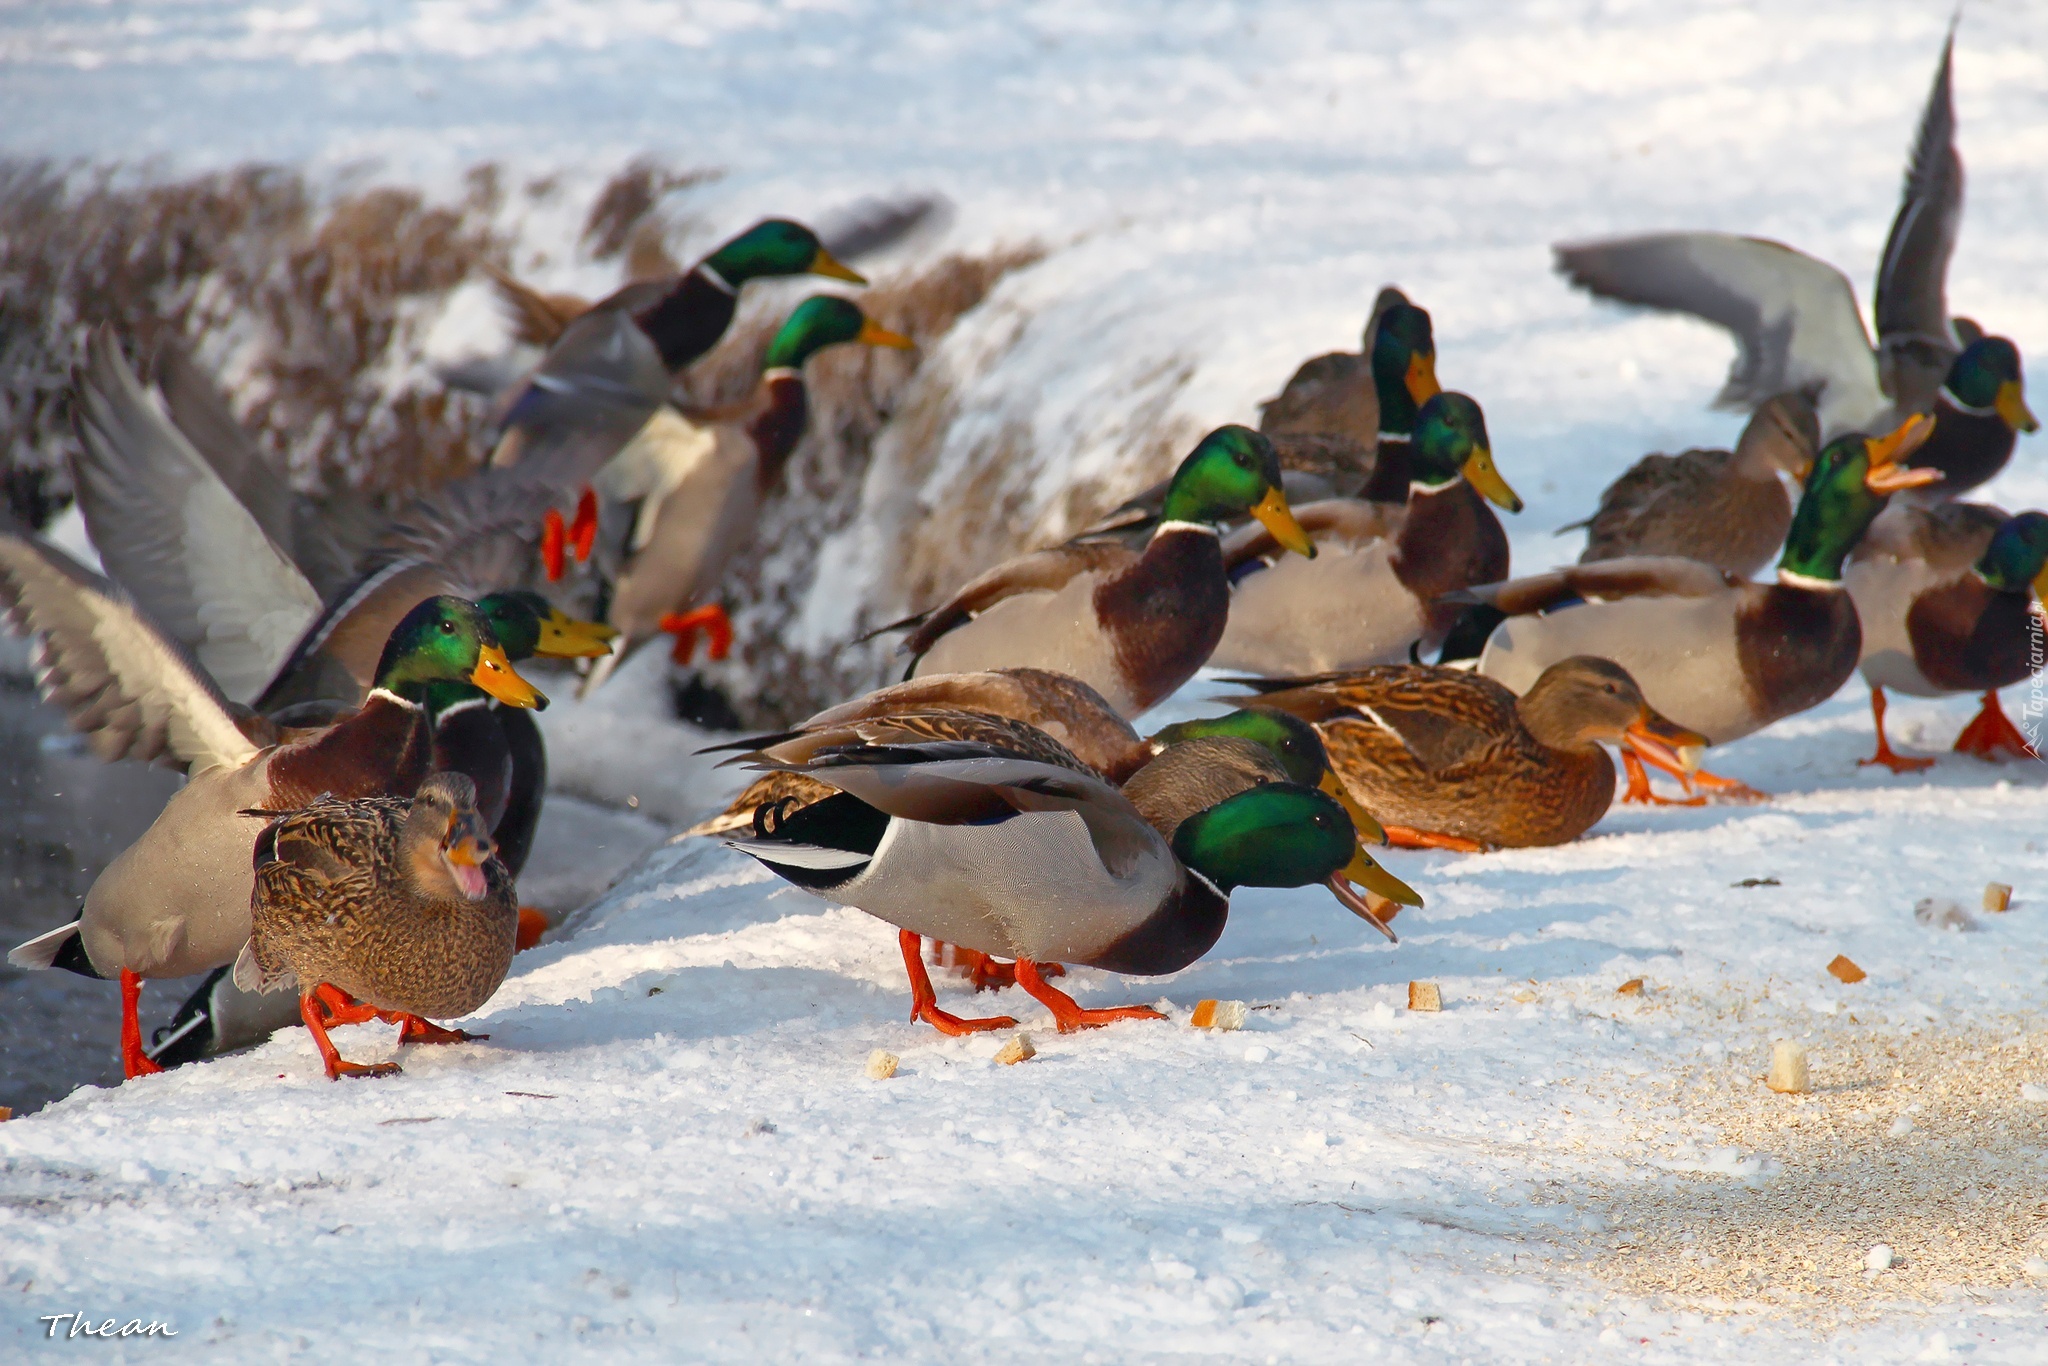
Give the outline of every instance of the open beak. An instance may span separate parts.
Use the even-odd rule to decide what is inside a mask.
[[[1262,499],[1250,509],[1251,515],[1257,519],[1283,548],[1312,559],[1317,554],[1314,542],[1296,520],[1281,489],[1275,486],[1270,487]]]
[[[858,343],[906,350],[915,349],[915,343],[908,337],[883,327],[871,319],[864,319],[862,327],[855,339]]]
[[[1359,839],[1363,842],[1389,847],[1390,841],[1382,825],[1358,804],[1332,772],[1326,770],[1318,786],[1320,790],[1334,798],[1350,816]]]
[[[1888,435],[1868,439],[1869,468],[1865,478],[1866,489],[1875,494],[1885,495],[1938,482],[1943,477],[1939,470],[1906,468],[1897,463],[1922,445],[1933,430],[1935,420],[1929,415],[1916,415],[1909,418]]]
[[[2026,405],[2021,384],[2018,380],[2008,380],[2000,384],[1995,400],[1995,408],[2003,420],[2016,431],[2031,433],[2038,429],[2039,424]]]
[[[1474,489],[1496,505],[1512,513],[1523,511],[1524,503],[1501,476],[1493,464],[1489,448],[1476,445],[1461,467],[1461,472]]]
[[[1624,742],[1647,760],[1669,772],[1694,772],[1699,767],[1700,753],[1709,743],[1705,736],[1677,725],[1645,705],[1636,720],[1624,731]]]
[[[1435,373],[1433,353],[1416,353],[1411,356],[1405,380],[1405,384],[1414,403],[1419,407],[1440,392],[1441,388]]]
[[[455,883],[471,901],[481,901],[490,881],[483,876],[483,867],[499,850],[488,837],[466,829],[454,842],[440,851],[440,856],[449,860],[449,872],[455,873]]]
[[[495,645],[486,645],[480,648],[478,662],[469,679],[472,683],[500,702],[510,706],[539,710],[547,707],[548,699],[515,671],[501,648]]]
[[[837,260],[821,246],[809,265],[809,273],[820,276],[842,280],[857,285],[864,285],[868,283],[865,278]]]
[[[1347,869],[1332,874],[1324,883],[1340,903],[1385,936],[1389,942],[1398,943],[1398,937],[1387,922],[1393,917],[1390,911],[1384,918],[1371,904],[1376,899],[1397,906],[1401,904],[1420,904],[1420,898],[1402,883],[1373,864],[1361,852]],[[1376,892],[1371,887],[1361,883],[1366,889],[1363,895],[1353,885],[1349,875],[1355,869],[1360,869],[1361,860],[1388,885],[1401,889],[1409,899],[1405,901]]]
[[[552,658],[600,657],[610,653],[612,640],[619,634],[617,630],[601,623],[574,619],[556,609],[541,623],[539,640],[535,648],[536,655]]]

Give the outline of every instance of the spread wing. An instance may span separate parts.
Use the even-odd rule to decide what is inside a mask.
[[[79,502],[102,562],[156,623],[188,648],[228,697],[245,701],[262,688],[321,606],[317,592],[210,465],[151,402],[107,329],[93,335],[78,386],[77,428],[84,451],[72,463]]]
[[[462,596],[473,597],[521,586],[532,573],[546,512],[558,502],[559,492],[555,486],[530,478],[518,469],[489,470],[458,480],[413,501],[387,525],[363,560],[363,572],[373,573],[402,560],[435,565]]]
[[[159,343],[154,375],[174,425],[242,503],[269,539],[291,559],[323,598],[339,590],[351,576],[352,558],[344,529],[333,513],[291,487],[280,468],[258,446],[238,420],[215,381],[174,338]]]
[[[1958,348],[1950,323],[1945,296],[1945,277],[1960,226],[1964,186],[1963,166],[1955,144],[1955,119],[1951,81],[1953,32],[1951,28],[1924,108],[1903,185],[1900,205],[1887,239],[1875,286],[1874,313],[1888,389],[1907,407],[1930,402]]]
[[[930,650],[942,636],[1008,597],[1027,592],[1056,592],[1072,580],[1085,573],[1112,574],[1138,557],[1139,552],[1113,542],[1076,542],[1012,559],[987,571],[960,588],[946,603],[929,613],[898,649],[902,652],[921,655]]]
[[[108,762],[128,758],[187,767],[191,771],[246,763],[258,749],[238,728],[226,697],[178,641],[160,629],[122,590],[36,538],[0,508],[0,604],[13,628],[38,638],[37,674],[42,695],[65,711],[70,727],[84,734],[96,756]]]
[[[1774,241],[1715,232],[1674,232],[1560,245],[1554,248],[1558,270],[1575,284],[1603,298],[1698,316],[1730,331],[1739,349],[1717,404],[1745,411],[1784,391],[1821,387],[1823,425],[1831,434],[1879,420],[1888,406],[1878,383],[1873,351],[1849,281],[1834,267]]]
[[[505,433],[491,457],[493,467],[520,466],[537,482],[553,484],[569,498],[630,441],[666,399],[670,380],[654,344],[624,312],[601,306],[582,315],[567,325],[505,418]]]

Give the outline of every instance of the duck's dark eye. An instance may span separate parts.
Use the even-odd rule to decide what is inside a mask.
[[[439,624],[444,634],[454,634],[456,629],[455,625],[452,621],[444,620]]]
[[[1242,468],[1249,468],[1251,462],[1249,454],[1243,451],[1237,451],[1233,456],[1235,463]]]

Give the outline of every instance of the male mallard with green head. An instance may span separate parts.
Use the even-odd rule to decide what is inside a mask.
[[[1326,744],[1331,768],[1355,801],[1382,819],[1395,846],[1460,849],[1553,845],[1573,840],[1604,816],[1614,797],[1616,774],[1602,744],[1636,748],[1676,765],[1675,749],[1704,744],[1703,737],[1675,725],[1652,709],[1626,670],[1607,660],[1578,655],[1548,667],[1520,699],[1499,683],[1468,671],[1422,665],[1389,665],[1306,678],[1243,679],[1258,692],[1257,703],[1312,722]]]
[[[674,634],[677,661],[688,662],[698,630],[710,635],[712,658],[724,658],[733,628],[714,595],[731,560],[751,539],[765,500],[807,428],[808,404],[803,365],[827,347],[849,344],[913,350],[914,342],[868,318],[854,302],[834,296],[813,296],[798,306],[770,342],[755,393],[737,405],[695,415],[701,451],[685,464],[637,463],[630,447],[596,479],[599,495],[617,502],[639,501],[640,511],[612,592],[608,616],[623,637],[610,660],[592,674],[593,688],[640,645],[662,632]]]
[[[250,932],[235,964],[236,985],[247,991],[299,987],[301,1015],[322,1057],[329,1080],[398,1073],[397,1063],[359,1064],[343,1060],[326,1032],[331,1025],[381,1018],[403,1025],[399,1042],[454,1043],[483,1037],[426,1023],[466,1015],[483,1005],[503,981],[514,952],[518,913],[510,874],[498,859],[468,777],[439,772],[426,778],[413,798],[320,799],[297,811],[256,813],[270,817],[255,841]]]
[[[2036,431],[2039,424],[2026,405],[2020,354],[2015,344],[2002,336],[1980,337],[1963,349],[1949,369],[1933,405],[1934,429],[1908,462],[1912,467],[1938,470],[1943,478],[1930,492],[1939,497],[1955,498],[1995,477],[2009,461],[2019,433]]]
[[[135,1010],[142,978],[188,976],[230,962],[247,936],[251,848],[262,821],[242,814],[249,809],[296,809],[319,797],[410,796],[429,772],[432,755],[424,705],[428,688],[438,682],[466,680],[512,706],[540,707],[546,700],[515,672],[476,604],[444,596],[422,602],[398,624],[386,646],[374,687],[360,709],[335,724],[277,742],[276,727],[228,703],[210,677],[112,586],[24,533],[0,534],[0,596],[16,626],[40,638],[43,689],[102,759],[162,760],[185,767],[190,777],[142,837],[106,867],[87,894],[79,919],[17,947],[8,957],[19,967],[63,967],[101,978],[118,972],[123,988],[122,1056],[128,1076],[159,1070],[144,1054]]]
[[[1174,744],[1131,780],[1132,796],[1074,768],[1023,758],[1000,748],[956,742],[849,747],[813,757],[800,768],[839,792],[802,809],[762,808],[752,836],[728,841],[798,887],[896,924],[914,995],[913,1014],[950,1034],[1009,1027],[1013,1018],[962,1019],[939,1009],[919,952],[921,936],[1016,961],[1016,981],[1053,1012],[1060,1032],[1157,1014],[1144,1006],[1088,1010],[1045,982],[1041,964],[1069,961],[1142,976],[1174,972],[1203,955],[1221,934],[1234,887],[1327,885],[1347,907],[1385,932],[1384,923],[1346,882],[1345,871],[1363,857],[1351,818],[1331,796],[1290,781],[1270,752],[1246,740],[1220,737]]]
[[[1075,542],[1003,563],[967,583],[939,608],[899,625],[917,624],[900,649],[915,656],[909,677],[1017,666],[1044,668],[1077,677],[1098,691],[1123,717],[1135,717],[1181,686],[1208,660],[1223,632],[1231,607],[1217,524],[1250,514],[1291,551],[1312,557],[1315,548],[1289,510],[1274,449],[1266,437],[1236,424],[1213,431],[1183,460],[1168,490],[1161,520],[1142,553],[1112,542]]]
[[[2048,515],[2034,510],[2011,517],[1978,504],[1951,503],[1893,509],[1881,518],[1847,565],[1843,579],[1856,605],[1863,632],[1861,671],[1871,690],[1878,751],[1862,764],[1882,764],[1899,773],[1929,767],[1932,758],[1899,756],[1889,748],[1884,727],[1886,687],[1922,698],[1974,691],[1983,694],[1981,710],[1955,741],[1954,750],[1989,760],[1999,756],[2038,757],[2030,740],[2003,714],[1997,690],[2029,679],[2048,657],[2039,598],[2048,598]]]
[[[1649,557],[1598,562],[1459,593],[1460,601],[1484,603],[1507,615],[1485,644],[1478,671],[1524,693],[1545,669],[1573,655],[1611,659],[1628,671],[1655,710],[1718,745],[1739,738],[1830,698],[1856,669],[1862,639],[1855,606],[1842,586],[1843,562],[1894,493],[1937,481],[1939,474],[1899,463],[1924,438],[1932,422],[1916,416],[1885,437],[1840,437],[1823,449],[1807,482],[1773,583],[1746,582],[1695,560]],[[1693,774],[1693,781],[1724,781]]]
[[[1224,557],[1234,581],[1229,623],[1211,661],[1220,666],[1267,674],[1309,674],[1407,659],[1412,646],[1435,650],[1458,617],[1458,609],[1441,601],[1450,591],[1505,578],[1510,563],[1506,536],[1488,502],[1518,513],[1523,504],[1495,469],[1482,411],[1463,393],[1439,392],[1422,405],[1409,440],[1383,446],[1384,468],[1406,468],[1401,505],[1361,498],[1328,500],[1299,507],[1296,515],[1320,552],[1313,561],[1275,560],[1277,545],[1261,527],[1245,527],[1225,539]]]

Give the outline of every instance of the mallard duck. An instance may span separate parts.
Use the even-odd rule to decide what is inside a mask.
[[[1390,287],[1382,291],[1367,329],[1367,352],[1363,358],[1340,353],[1311,360],[1291,382],[1279,420],[1270,405],[1260,430],[1273,444],[1281,472],[1281,487],[1291,505],[1332,498],[1367,498],[1399,505],[1406,501],[1410,481],[1407,448],[1421,406],[1438,393],[1431,316]],[[1118,539],[1140,546],[1160,519],[1170,479],[1144,490],[1080,532],[1075,541]],[[1369,381],[1373,389],[1361,397],[1355,385]],[[1360,375],[1360,359],[1369,361],[1369,375]],[[1376,451],[1383,442],[1390,448],[1383,461]],[[1267,432],[1269,420],[1284,429]]]
[[[1586,527],[1588,544],[1578,559],[1583,564],[1632,556],[1675,556],[1705,563],[1746,579],[1762,569],[1781,546],[1791,522],[1793,503],[1782,476],[1802,481],[1818,447],[1818,423],[1811,397],[1799,393],[1775,396],[1756,409],[1733,450],[1693,449],[1676,456],[1646,455],[1602,492],[1598,510],[1587,520],[1562,527],[1559,534]]]
[[[1936,472],[1906,468],[1898,462],[1925,438],[1931,420],[1914,416],[1885,438],[1839,437],[1820,452],[1795,513],[1774,583],[1745,581],[1694,560],[1650,557],[1604,561],[1462,592],[1459,600],[1485,603],[1506,615],[1480,654],[1479,671],[1522,693],[1552,664],[1579,654],[1611,659],[1629,672],[1655,710],[1716,744],[1732,741],[1830,698],[1853,673],[1862,647],[1857,612],[1841,583],[1843,562],[1893,494],[1937,480]],[[1693,781],[1736,791],[1726,780],[1694,773]]]
[[[11,525],[0,529],[0,596],[15,627],[39,638],[40,686],[101,759],[158,760],[186,768],[188,781],[139,840],[107,866],[89,891],[79,919],[13,949],[9,961],[24,967],[61,966],[93,976],[119,975],[123,993],[122,1060],[129,1076],[160,1070],[144,1056],[135,1010],[142,978],[188,976],[230,962],[247,936],[251,849],[261,821],[238,813],[251,808],[296,809],[321,796],[410,796],[429,771],[431,747],[423,712],[424,692],[434,682],[467,680],[511,706],[542,707],[546,700],[515,672],[474,603],[447,597],[429,598],[404,617],[387,642],[374,687],[359,710],[330,726],[293,733],[233,705],[201,667],[119,589]]]
[[[1675,725],[1652,709],[1626,670],[1608,660],[1579,656],[1550,665],[1519,699],[1498,682],[1467,671],[1422,665],[1391,665],[1303,678],[1241,680],[1257,690],[1256,702],[1313,723],[1327,748],[1331,767],[1355,801],[1381,818],[1396,846],[1461,849],[1553,845],[1573,840],[1604,816],[1615,794],[1615,771],[1601,744],[1642,747],[1675,765],[1681,762],[1673,750],[1705,743],[1702,737]]]
[[[1349,438],[1370,455],[1380,429],[1377,383],[1373,362],[1379,324],[1383,316],[1396,305],[1413,306],[1402,290],[1390,285],[1380,289],[1363,330],[1360,353],[1327,353],[1304,362],[1290,378],[1280,394],[1261,405],[1259,429],[1273,439],[1285,435],[1337,435]]]
[[[608,653],[613,629],[569,617],[538,594],[512,588],[533,560],[536,518],[554,494],[507,474],[456,483],[363,530],[371,545],[324,601],[307,570],[283,550],[277,535],[308,541],[281,483],[218,400],[190,360],[176,361],[177,388],[199,436],[166,420],[122,356],[110,330],[92,336],[77,388],[76,421],[81,446],[70,464],[81,508],[105,567],[154,621],[186,647],[231,700],[293,724],[320,722],[359,704],[372,685],[384,646],[400,619],[419,602],[438,593],[477,602],[509,659],[594,657]],[[537,732],[523,710],[500,710],[483,691],[450,683],[437,691],[429,711],[455,728],[436,740],[447,755],[480,755],[466,771],[482,787],[505,859],[516,874],[524,861],[539,813],[546,768]],[[524,757],[516,773],[493,779],[515,750]],[[257,496],[252,506],[228,479],[229,472]]]
[[[1777,242],[1716,232],[1672,232],[1556,246],[1557,268],[1575,284],[1603,298],[1695,315],[1731,331],[1739,353],[1718,402],[1748,409],[1777,394],[1817,387],[1822,436],[1887,431],[1907,415],[1926,411],[1959,349],[1982,334],[1974,322],[1947,314],[1945,275],[1960,223],[1963,187],[1951,88],[1952,30],[1920,121],[1898,209],[1879,263],[1874,304],[1879,343],[1873,349],[1851,284],[1836,268]]]
[[[1288,549],[1312,557],[1315,548],[1289,510],[1272,444],[1257,432],[1233,424],[1209,433],[1183,461],[1166,496],[1162,519],[1142,554],[1115,542],[1076,542],[1005,562],[973,579],[938,608],[894,625],[915,627],[899,649],[914,656],[908,677],[1026,665],[1064,672],[1091,685],[1124,717],[1136,717],[1186,682],[1209,657],[1223,632],[1230,600],[1216,524],[1250,513]]]
[[[1460,610],[1441,602],[1443,595],[1471,585],[1499,581],[1509,572],[1507,537],[1486,501],[1519,512],[1522,502],[1494,468],[1483,415],[1475,401],[1460,393],[1440,392],[1424,403],[1414,428],[1412,451],[1389,438],[1384,448],[1390,466],[1396,460],[1407,469],[1403,507],[1360,497],[1303,505],[1296,514],[1320,553],[1310,562],[1279,558],[1273,538],[1260,527],[1246,526],[1224,540],[1224,559],[1234,581],[1228,624],[1211,662],[1219,666],[1262,673],[1301,674],[1404,660],[1414,646],[1434,650],[1450,629]]]
[[[1927,439],[1908,461],[1912,467],[1938,470],[1943,478],[1927,492],[1945,498],[1954,498],[1994,478],[2009,461],[2019,433],[2036,431],[2039,424],[2026,405],[2020,354],[2014,343],[2003,337],[1979,337],[1963,349],[1950,368],[1931,408],[1936,425]]]
[[[800,769],[839,790],[837,795],[800,809],[764,808],[752,836],[727,841],[800,888],[897,925],[914,998],[912,1014],[951,1034],[1010,1027],[1012,1017],[962,1019],[939,1009],[919,952],[921,935],[1016,961],[1016,981],[1053,1012],[1060,1032],[1158,1014],[1146,1007],[1088,1010],[1045,982],[1040,964],[1069,961],[1142,976],[1174,972],[1206,953],[1223,930],[1230,891],[1240,885],[1287,887],[1323,883],[1356,915],[1382,925],[1342,875],[1358,855],[1352,820],[1329,795],[1289,782],[1269,752],[1241,739],[1207,739],[1170,747],[1149,766],[1159,772],[1138,789],[1149,810],[1096,776],[964,742],[851,746],[811,758]]]
[[[611,595],[608,617],[622,635],[610,658],[591,673],[592,688],[645,641],[665,631],[675,635],[678,662],[688,662],[698,629],[711,635],[713,658],[723,658],[733,633],[722,606],[711,601],[731,560],[752,536],[764,501],[807,428],[807,392],[801,369],[810,356],[839,343],[912,350],[914,342],[868,318],[851,300],[816,295],[800,304],[769,344],[756,392],[739,405],[697,415],[706,447],[701,457],[682,470],[634,467],[630,448],[597,477],[599,493],[616,501],[640,501],[641,513]]]
[[[297,985],[302,1016],[322,1057],[328,1079],[389,1075],[401,1070],[396,1063],[359,1064],[343,1060],[328,1035],[329,1026],[379,1017],[403,1025],[399,1042],[453,1043],[488,1037],[432,1026],[426,1019],[465,1016],[485,1003],[503,981],[513,955],[518,914],[510,875],[496,854],[467,776],[438,772],[426,778],[413,798],[320,799],[297,811],[253,811],[270,819],[255,840],[250,930],[235,962],[234,981],[244,991],[273,991]]]
[[[2001,754],[2038,758],[2033,745],[2002,712],[1997,689],[2027,680],[2048,656],[2038,598],[2048,595],[2048,515],[2034,510],[2010,517],[1997,509],[1965,502],[1889,509],[1852,556],[1843,576],[1862,625],[1861,671],[1871,690],[1878,751],[1862,764],[1882,764],[1899,773],[1928,767],[1932,758],[1899,756],[1889,748],[1884,729],[1886,687],[1924,698],[1969,691],[1983,693],[1982,709],[1956,740],[1954,750],[1990,760]]]

